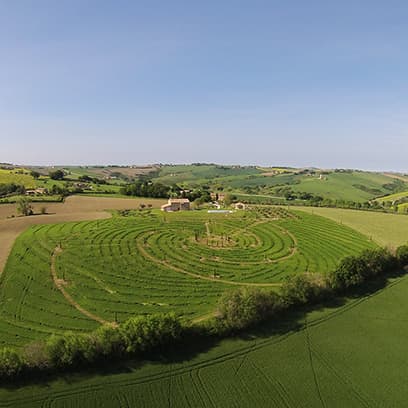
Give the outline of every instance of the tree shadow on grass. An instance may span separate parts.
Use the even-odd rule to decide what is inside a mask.
[[[181,341],[175,344],[156,349],[149,353],[139,357],[133,357],[129,359],[112,359],[100,362],[91,366],[83,366],[60,372],[38,372],[1,385],[2,388],[13,390],[26,386],[38,386],[48,389],[52,382],[62,381],[68,385],[72,385],[90,379],[95,376],[104,377],[136,372],[147,364],[154,365],[163,365],[182,364],[192,360],[220,345],[222,341],[234,339],[249,343],[269,338],[291,335],[305,329],[307,317],[313,312],[322,312],[321,316],[309,321],[308,324],[318,324],[325,321],[337,312],[354,300],[367,298],[384,290],[388,285],[404,275],[407,271],[400,271],[386,277],[379,277],[347,292],[347,296],[331,296],[316,304],[293,307],[255,326],[238,333],[234,333],[223,337],[210,335],[204,329],[194,328],[185,332]]]

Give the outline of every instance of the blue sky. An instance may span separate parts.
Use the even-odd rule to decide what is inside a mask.
[[[107,164],[212,162],[250,164],[337,167],[408,171],[408,3],[404,1],[262,1],[258,0],[156,1],[75,1],[16,0],[0,2],[0,161],[36,164]]]

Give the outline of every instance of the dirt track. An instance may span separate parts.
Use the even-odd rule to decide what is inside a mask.
[[[38,224],[49,224],[63,222],[92,220],[109,218],[110,214],[105,210],[116,209],[125,209],[138,208],[140,203],[147,204],[151,204],[155,209],[166,202],[165,200],[143,199],[109,198],[97,197],[71,196],[67,198],[64,203],[33,203],[34,212],[39,212],[41,207],[46,206],[48,214],[25,217],[6,218],[16,214],[16,204],[4,204],[0,205],[0,275],[3,270],[14,242],[18,235],[30,226]]]

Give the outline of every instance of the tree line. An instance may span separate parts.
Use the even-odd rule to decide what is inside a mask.
[[[0,379],[11,381],[22,376],[31,377],[38,373],[57,372],[78,369],[120,359],[145,359],[153,353],[161,352],[180,343],[193,335],[196,340],[203,337],[228,337],[266,320],[280,319],[286,311],[308,305],[316,304],[335,296],[346,296],[354,289],[380,277],[385,278],[398,271],[406,270],[408,266],[408,245],[400,246],[394,254],[385,249],[364,250],[359,256],[350,256],[343,259],[335,270],[323,276],[315,274],[301,274],[290,277],[284,282],[279,293],[257,288],[243,287],[225,292],[219,300],[215,317],[196,325],[183,321],[173,313],[134,317],[118,325],[104,325],[89,333],[78,333],[68,332],[62,335],[53,335],[46,339],[30,343],[18,350],[8,347],[0,349]]]

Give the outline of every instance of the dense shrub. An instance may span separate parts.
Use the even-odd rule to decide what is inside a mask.
[[[22,353],[24,361],[28,368],[34,369],[38,369],[42,370],[47,368],[51,366],[51,362],[46,348],[46,343],[43,341],[32,342],[27,344],[23,349]]]
[[[97,354],[96,342],[94,336],[87,334],[79,334],[68,332],[61,336],[54,335],[49,338],[46,343],[46,351],[53,366],[65,368],[68,367],[74,367],[86,363],[90,363],[95,361]]]
[[[148,351],[156,347],[167,344],[178,339],[180,337],[182,328],[179,319],[173,314],[160,314],[144,317],[135,317],[126,321],[121,328],[121,333],[123,337],[127,353],[139,353],[144,351]]]
[[[363,251],[360,257],[365,264],[364,278],[367,278],[380,275],[389,273],[396,269],[397,265],[396,258],[387,250],[382,248],[380,249],[375,249],[367,250]]]
[[[0,378],[10,378],[20,374],[23,368],[23,361],[20,355],[14,350],[10,348],[4,348],[0,350]]]
[[[360,285],[364,281],[364,277],[366,273],[366,265],[362,259],[353,255],[342,260],[339,265],[329,276],[329,283],[332,289],[341,291],[346,289],[350,287]]]
[[[123,355],[126,349],[125,344],[125,340],[121,330],[118,330],[118,328],[111,325],[103,325],[97,329],[94,333],[96,337],[97,341],[97,347],[99,355],[104,358],[109,357],[119,357]]]
[[[325,279],[316,275],[310,274],[303,274],[301,275],[295,275],[288,278],[283,284],[281,290],[282,302],[287,307],[295,305],[300,305],[308,303],[313,303],[323,298],[327,293],[327,283]]]
[[[329,282],[332,289],[340,291],[344,291],[348,288],[360,285],[365,281],[376,276],[388,274],[397,268],[397,259],[388,251],[384,249],[376,249],[363,251],[361,255],[347,257],[342,260],[339,265],[333,272],[329,274]]]
[[[231,330],[229,331],[241,330],[254,324],[264,319],[275,312],[280,306],[279,296],[272,292],[269,293],[256,288],[250,288],[245,287],[226,292],[221,298],[218,304],[218,314],[216,322],[219,326],[219,330]]]
[[[400,267],[404,267],[408,266],[408,245],[403,245],[399,247],[398,247],[396,252],[396,256]]]

